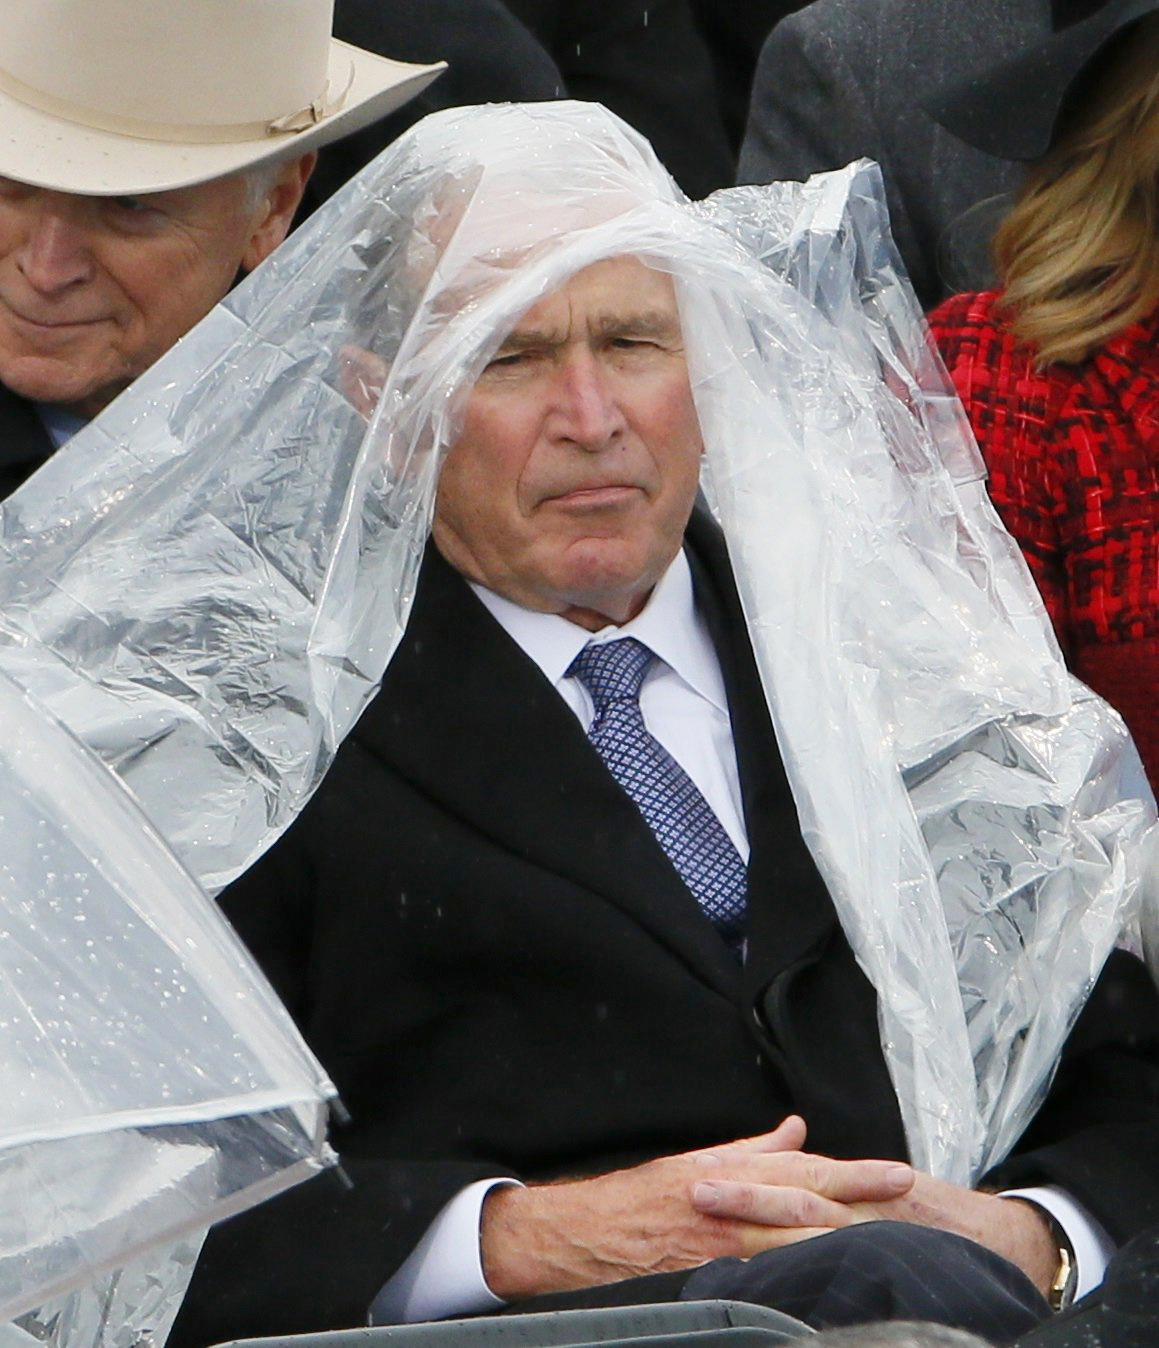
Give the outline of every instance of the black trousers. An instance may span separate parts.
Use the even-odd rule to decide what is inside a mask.
[[[695,1270],[653,1275],[571,1293],[537,1297],[510,1308],[511,1313],[690,1299],[732,1299],[770,1307],[797,1318],[817,1329],[900,1319],[931,1321],[970,1331],[999,1345],[1007,1344],[1050,1314],[1045,1300],[1024,1273],[1008,1261],[967,1238],[936,1229],[896,1222],[870,1222],[762,1253],[750,1259],[717,1259]]]

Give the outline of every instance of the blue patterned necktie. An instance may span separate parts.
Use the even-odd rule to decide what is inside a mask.
[[[738,944],[743,934],[746,884],[745,866],[720,821],[685,771],[646,728],[639,704],[640,688],[656,655],[633,637],[586,646],[566,672],[580,680],[592,697],[596,713],[588,737],[618,783],[634,801],[666,854],[708,917],[730,943]]]

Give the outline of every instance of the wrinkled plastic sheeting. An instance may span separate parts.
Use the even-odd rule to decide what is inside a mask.
[[[427,532],[433,465],[418,463],[386,482],[357,403],[377,396],[342,352],[398,325],[383,275],[394,230],[389,213],[364,179],[321,210],[288,253],[260,269],[106,411],[65,445],[0,510],[0,670],[30,689],[125,781],[168,844],[211,893],[235,878],[295,817],[331,760],[338,743],[372,693],[402,630]]]
[[[1111,709],[1070,684],[1028,570],[986,500],[981,461],[889,241],[879,173],[867,163],[799,185],[733,189],[690,207],[636,133],[599,108],[558,104],[442,113],[426,120],[378,163],[382,194],[403,229],[389,286],[414,313],[372,349],[383,370],[383,396],[370,435],[382,464],[422,463],[454,442],[469,389],[518,317],[582,267],[628,253],[674,276],[705,451],[704,487],[724,528],[804,832],[859,960],[878,989],[882,1039],[916,1163],[948,1178],[967,1183],[1004,1155],[1045,1093],[1065,1034],[1138,900],[1140,843],[1155,814],[1133,747]]]
[[[1144,879],[1140,918],[1140,935],[1143,954],[1154,981],[1159,985],[1159,828],[1151,834],[1149,862],[1143,866]]]
[[[130,1063],[97,1050],[29,1083],[27,1107],[46,1129],[81,1127],[77,1140],[13,1139],[6,1177],[52,1197],[5,1208],[0,1221],[0,1313],[21,1317],[3,1335],[73,1348],[118,1348],[145,1334],[160,1341],[179,1304],[205,1226],[328,1164],[320,1100],[334,1093],[238,945],[226,941],[236,971],[222,984],[193,977],[208,952],[216,979],[224,924],[206,906],[197,920],[193,880],[213,892],[241,872],[296,816],[379,677],[402,626],[426,532],[432,482],[417,469],[388,485],[366,439],[367,372],[343,361],[342,346],[390,329],[391,296],[375,277],[394,231],[371,182],[354,183],[296,239],[294,253],[264,267],[0,507],[0,669],[120,777],[157,833],[123,815],[124,836],[141,833],[139,874],[91,880],[127,924],[135,903],[168,902],[144,860],[190,901],[172,939],[195,918],[196,946],[169,949],[145,909],[131,920],[141,963],[129,984],[117,978],[116,949],[105,950],[110,1010],[129,988],[140,1009],[156,996],[155,1040],[137,1044],[149,1020],[110,1021],[106,1048],[128,1044]],[[73,901],[83,859],[45,879],[44,857],[10,850],[8,902],[39,891]],[[20,922],[28,957],[46,961],[61,996],[76,973],[57,960],[66,951]],[[84,811],[52,800],[37,827],[101,843],[100,831],[78,832]],[[123,1086],[126,1098],[59,1098],[70,1064],[85,1085]],[[62,1028],[29,1034],[28,1064]],[[180,954],[191,961],[188,994],[175,1002]],[[353,234],[331,230],[338,216],[359,221]],[[186,1042],[174,1023],[178,1006],[188,1011]],[[185,1077],[209,1053],[204,1080]],[[147,1080],[133,1064],[155,1062]],[[161,837],[177,856],[164,861]]]
[[[194,1233],[187,1238],[136,1258],[131,1264],[102,1275],[74,1291],[55,1298],[5,1324],[0,1325],[0,1348],[73,1348],[74,1344],[94,1348],[131,1348],[163,1344],[175,1320],[203,1242],[203,1233]]]
[[[0,1344],[28,1335],[40,1342],[114,1344],[132,1321],[132,1334],[163,1329],[175,1313],[205,1227],[320,1170],[331,1158],[324,1141],[327,1100],[334,1091],[253,962],[195,882],[153,831],[121,783],[26,694],[0,675],[0,906],[0,1038],[0,1320],[18,1320],[0,1331]],[[94,1270],[122,1270],[92,1282]]]
[[[883,1042],[916,1163],[959,1182],[971,1182],[1009,1151],[1042,1101],[1063,1041],[1112,946],[1134,918],[1154,810],[1138,759],[1117,713],[1067,676],[1033,582],[985,496],[982,463],[887,236],[879,173],[873,165],[858,166],[805,184],[717,193],[701,214],[747,248],[810,303],[794,329],[696,295],[692,364],[698,410],[709,446],[706,484],[725,529],[802,824],[856,954],[878,991]],[[737,434],[740,387],[755,435]]]
[[[734,189],[690,207],[639,135],[596,106],[559,104],[448,110],[416,126],[337,196],[264,267],[3,507],[0,547],[16,565],[0,568],[0,669],[34,692],[126,781],[183,862],[211,889],[230,880],[292,820],[378,681],[404,626],[429,525],[439,455],[455,440],[471,385],[519,315],[577,271],[601,259],[631,253],[674,277],[705,448],[704,485],[724,528],[804,830],[857,956],[878,989],[883,1042],[916,1162],[963,1181],[1000,1156],[1044,1091],[1064,1033],[1137,900],[1139,842],[1154,812],[1121,722],[1099,701],[1073,693],[1028,573],[986,502],[981,465],[888,242],[879,174],[865,164],[800,185]]]

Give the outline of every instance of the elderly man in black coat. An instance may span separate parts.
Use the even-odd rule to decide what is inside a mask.
[[[423,457],[445,436],[431,531],[406,632],[375,697],[299,822],[221,901],[338,1084],[350,1120],[335,1134],[353,1189],[321,1179],[213,1233],[175,1332],[176,1344],[498,1309],[733,1295],[767,1302],[819,1324],[917,1314],[1008,1337],[1074,1291],[1074,1259],[1089,1284],[1111,1247],[1157,1218],[1159,1178],[1150,1143],[1159,1120],[1159,1002],[1142,963],[1115,949],[1067,1040],[1052,1088],[1007,1158],[967,1186],[915,1169],[914,1102],[878,1020],[913,951],[870,979],[817,857],[830,867],[832,838],[802,835],[803,800],[791,787],[732,572],[744,561],[696,507],[705,401],[723,350],[754,361],[823,437],[842,422],[844,336],[814,367],[798,342],[811,312],[694,212],[685,214],[641,141],[597,108],[541,105],[429,118],[381,166],[396,230],[380,243],[397,293],[390,315],[421,306],[411,325],[372,335],[361,390],[388,380],[367,464],[405,494],[427,472]],[[770,451],[795,434],[787,418],[770,439],[763,381],[727,381],[731,435],[715,426],[714,454],[749,432]],[[868,752],[817,686],[811,708],[854,778]],[[822,509],[816,533],[831,568],[854,519],[878,526],[875,509],[849,500],[838,530]],[[841,470],[807,438],[786,464],[785,490]],[[956,815],[953,870],[1007,846]],[[777,594],[831,595],[798,550],[796,568],[765,575]],[[716,277],[725,299],[687,319],[671,270],[685,291]],[[879,619],[872,618],[850,658],[872,662]],[[800,524],[786,500],[757,529]],[[1000,958],[989,927],[970,958]],[[896,488],[899,456],[882,447],[879,463]],[[792,629],[784,640],[807,647],[821,636]],[[922,661],[938,648],[927,622]],[[714,321],[740,324],[724,343]],[[882,546],[906,546],[886,527]]]

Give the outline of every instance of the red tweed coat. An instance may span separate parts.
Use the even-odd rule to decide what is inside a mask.
[[[1120,710],[1136,740],[1153,787],[1159,790],[1159,312],[1123,331],[1084,363],[1035,369],[1029,351],[1017,346],[995,313],[996,292],[953,296],[930,315],[931,326],[990,471],[989,492],[1005,524],[1023,549],[1073,672]]]

